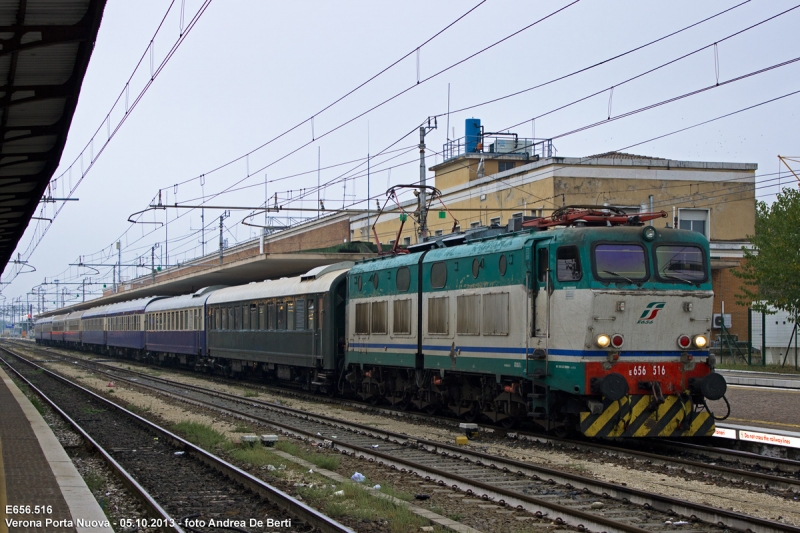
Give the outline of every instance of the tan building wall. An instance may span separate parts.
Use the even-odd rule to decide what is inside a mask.
[[[678,218],[682,218],[681,208],[708,210],[707,231],[712,241],[743,241],[754,231],[755,215],[754,181],[755,165],[744,164],[683,162],[655,159],[597,159],[588,164],[578,159],[556,158],[531,163],[515,160],[516,168],[498,174],[479,177],[477,169],[480,158],[463,157],[435,166],[435,184],[443,193],[444,201],[463,231],[472,224],[489,225],[494,220],[503,225],[516,213],[545,216],[563,205],[581,204],[626,206],[649,210],[649,195],[653,196],[654,211],[667,211],[668,218],[656,221],[657,225],[673,224],[673,208]],[[400,225],[399,212],[388,212],[381,216],[376,227],[380,241],[386,243],[395,239]],[[453,218],[439,219],[440,204],[435,201],[428,217],[429,234],[434,235],[438,229],[446,234],[452,231]],[[360,240],[373,239],[365,217],[355,217],[352,226],[354,238]],[[400,237],[401,245],[407,237],[412,244],[418,242],[414,220],[409,218]],[[501,161],[510,161],[508,156],[498,160],[484,160],[484,168],[488,174]],[[405,209],[410,213],[417,209],[412,201]]]
[[[713,313],[717,314],[722,313],[723,301],[725,314],[731,314],[731,326],[729,330],[731,334],[736,335],[740,341],[748,341],[748,310],[747,306],[737,305],[735,294],[740,291],[741,280],[733,275],[730,267],[727,268],[721,268],[712,270],[712,280],[713,290],[715,295],[713,309]],[[714,339],[720,333],[720,329],[712,329]],[[725,263],[735,263],[740,264],[740,260],[729,260]]]

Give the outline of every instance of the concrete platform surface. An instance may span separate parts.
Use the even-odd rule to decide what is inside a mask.
[[[0,371],[0,533],[54,532],[97,533],[114,533],[104,513],[55,435],[37,410],[2,369]],[[12,506],[10,515],[6,514],[6,505]],[[7,518],[18,522],[7,525]],[[79,525],[81,520],[87,525]]]
[[[729,385],[737,385],[776,388],[795,389],[800,390],[800,374],[783,374],[753,371],[746,371],[717,369],[717,372],[723,376]]]

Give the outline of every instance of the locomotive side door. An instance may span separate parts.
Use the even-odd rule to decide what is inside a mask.
[[[533,315],[531,336],[543,338],[547,336],[548,326],[548,316],[549,311],[547,286],[552,284],[550,268],[549,247],[549,241],[537,242],[533,249],[534,259],[534,269],[532,313]],[[540,347],[534,343],[534,348]]]

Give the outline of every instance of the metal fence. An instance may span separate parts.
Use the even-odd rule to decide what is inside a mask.
[[[721,362],[766,366],[771,365],[800,368],[800,329],[797,316],[784,311],[775,310],[771,313],[760,313],[748,308],[748,340],[739,340],[737,335],[731,334],[726,323],[725,316],[715,315],[716,334],[711,347],[712,352],[719,356]]]

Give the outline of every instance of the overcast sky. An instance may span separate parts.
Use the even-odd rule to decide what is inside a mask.
[[[286,203],[316,186],[318,149],[322,167],[321,183],[336,180],[352,168],[355,179],[330,185],[321,192],[328,209],[368,198],[364,161],[341,165],[388,148],[399,151],[371,160],[370,195],[382,195],[388,185],[418,180],[416,127],[427,117],[447,112],[449,83],[451,111],[517,92],[603,61],[737,5],[741,0],[709,1],[559,1],[516,2],[488,0],[422,48],[339,103],[315,117],[312,132],[317,138],[405,89],[401,96],[283,159],[288,154],[313,140],[310,121],[244,159],[212,172],[302,122],[426,41],[478,3],[459,1],[358,2],[213,0],[88,173],[74,195],[80,201],[67,203],[29,260],[37,272],[20,274],[3,291],[7,303],[44,281],[111,281],[111,267],[99,267],[100,277],[91,269],[67,266],[76,262],[115,263],[114,243],[121,238],[124,265],[149,259],[151,247],[159,241],[162,263],[166,228],[152,224],[128,224],[128,215],[146,208],[161,188],[164,201],[196,204],[229,187],[252,186],[208,200],[213,205],[257,206],[264,203],[266,172],[270,197],[277,191],[280,204],[309,208],[309,217],[316,203],[316,191],[303,202]],[[471,110],[450,113],[450,136],[463,137],[465,118],[479,117],[489,132],[509,128],[525,137],[551,138],[607,118],[611,117],[800,57],[796,29],[800,20],[800,7],[728,40],[710,48],[614,89],[534,121],[530,119],[720,40],[796,5],[783,0],[753,0],[714,19],[628,55],[550,85]],[[166,0],[109,0],[64,152],[54,196],[62,197],[81,175],[81,162],[67,170],[102,124],[171,3]],[[683,160],[758,163],[758,198],[769,201],[778,190],[778,155],[800,155],[798,122],[799,94],[688,131],[627,149],[633,153]],[[581,157],[618,149],[800,89],[800,61],[625,118],[556,139],[558,156]],[[200,212],[168,210],[170,264],[200,255]],[[157,67],[181,33],[181,0],[177,0],[153,46],[152,62]],[[255,230],[238,223],[247,213],[233,212],[224,233],[231,245],[255,235]],[[437,130],[427,136],[430,167],[446,139],[447,117],[440,117]],[[218,211],[206,210],[206,252],[218,248]],[[430,76],[562,8],[560,12],[428,81]],[[150,52],[128,92],[131,103],[150,76]],[[84,157],[84,168],[107,139],[105,127]],[[184,28],[202,4],[202,0],[185,0]],[[24,258],[35,233],[33,223],[17,248]],[[143,215],[142,221],[165,221],[165,211]],[[785,171],[780,185],[797,187],[797,181]],[[112,126],[118,122],[125,98],[112,115]],[[57,205],[47,204],[44,216],[51,217]],[[14,270],[9,265],[2,280],[9,281]],[[126,268],[122,278],[134,276],[136,269]]]

